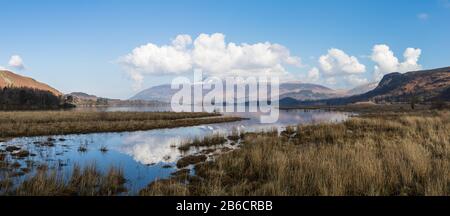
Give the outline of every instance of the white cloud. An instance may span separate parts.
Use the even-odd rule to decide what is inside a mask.
[[[226,43],[224,35],[220,33],[210,34],[201,34],[192,42],[190,35],[179,35],[173,40],[171,45],[167,45],[159,46],[151,43],[136,48],[129,54],[120,59],[120,63],[126,68],[132,79],[138,83],[143,81],[145,75],[166,74],[179,74],[191,71],[194,69],[201,69],[205,75],[225,76],[236,75],[242,76],[257,75],[287,75],[286,65],[301,66],[301,58],[291,55],[289,49],[281,45],[268,42],[252,44],[244,44]]]
[[[320,73],[318,68],[315,67],[313,68],[312,69],[308,71],[307,78],[308,82],[316,82],[318,81],[320,77]]]
[[[188,45],[192,44],[192,39],[189,35],[183,34],[185,35],[178,35],[172,42],[173,46],[177,49],[183,49],[187,47]]]
[[[369,80],[367,78],[363,78],[355,75],[350,75],[345,78],[347,82],[350,86],[358,86],[363,85],[369,83]]]
[[[326,84],[331,85],[333,86],[337,84],[337,81],[335,77],[328,77],[330,78],[326,78],[325,81]]]
[[[420,20],[424,20],[422,21],[428,20],[429,16],[427,13],[421,13],[417,15],[417,18]]]
[[[8,63],[8,66],[13,68],[16,69],[21,70],[25,68],[23,60],[19,55],[12,55]]]
[[[365,65],[361,64],[355,56],[351,56],[347,55],[344,51],[337,49],[333,48],[327,51],[329,52],[325,55],[322,55],[319,59],[319,63],[320,67],[325,74],[325,75],[332,76],[340,75],[357,74],[364,73],[366,69]]]
[[[410,71],[419,70],[423,67],[418,63],[421,53],[421,49],[411,48],[407,48],[403,54],[404,58],[404,62],[399,62],[398,58],[394,54],[390,49],[390,47],[384,44],[374,45],[372,53],[371,58],[376,64],[374,67],[374,80],[380,80],[385,74],[395,72],[400,72],[402,73]]]

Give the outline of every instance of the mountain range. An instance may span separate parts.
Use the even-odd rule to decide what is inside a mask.
[[[389,103],[394,102],[410,102],[413,100],[420,102],[429,102],[439,101],[450,102],[450,67],[442,68],[429,70],[415,71],[404,73],[400,73],[396,72],[385,75],[376,87],[376,88],[365,93],[351,96],[334,98],[328,99],[304,101],[297,100],[290,98],[285,98],[280,101],[281,106],[312,105],[342,105],[361,102]]]
[[[315,84],[296,82],[288,82],[280,84],[279,91],[280,106],[315,105],[338,105],[362,102],[387,103],[394,102],[408,102],[414,99],[420,102],[432,102],[437,100],[450,102],[450,67],[401,73],[396,72],[385,75],[379,83],[371,83],[353,88],[349,90],[336,90],[323,86]],[[16,102],[22,100],[20,94],[21,88],[23,94],[38,95],[32,100],[22,102],[31,107],[33,101],[40,101],[40,104],[50,100],[47,94],[53,95],[52,104],[45,104],[46,107],[54,107],[59,100],[60,105],[68,102],[77,105],[147,105],[170,103],[172,96],[179,90],[173,90],[170,85],[162,85],[149,88],[140,92],[128,100],[111,99],[99,97],[80,92],[75,92],[65,95],[56,89],[46,84],[27,77],[16,74],[10,71],[0,70],[0,87],[3,92],[0,98],[0,103],[4,107],[17,107],[21,105]],[[251,98],[248,94],[244,96],[246,101]],[[202,94],[208,93],[208,90],[204,90]],[[252,92],[253,95],[257,93]]]
[[[364,93],[373,89],[376,87],[377,83],[372,83],[365,85],[359,86],[353,89],[347,90],[335,90],[321,85],[308,83],[294,82],[287,82],[279,84],[279,99],[281,100],[287,98],[294,100],[302,101],[311,100],[318,100],[334,98],[354,95]],[[138,93],[134,96],[129,99],[132,100],[140,100],[159,101],[167,103],[170,103],[172,96],[180,90],[175,89],[171,89],[171,85],[167,84],[152,87],[144,90]],[[245,97],[246,102],[252,93],[247,93]],[[207,94],[210,90],[203,90],[203,95]]]

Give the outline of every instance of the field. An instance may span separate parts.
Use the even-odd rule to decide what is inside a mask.
[[[344,123],[311,125],[292,127],[279,135],[274,132],[245,134],[240,149],[221,155],[214,161],[196,165],[196,176],[180,175],[170,179],[153,182],[145,189],[141,190],[140,195],[280,195],[284,196],[297,195],[310,195],[314,196],[333,195],[367,195],[371,196],[388,195],[450,195],[450,111],[422,111],[403,113],[399,112],[367,115],[352,118]]]
[[[55,135],[74,134],[101,132],[119,132],[128,131],[147,130],[163,128],[170,128],[195,125],[237,121],[242,119],[235,117],[224,117],[219,114],[209,113],[191,113],[155,112],[81,112],[59,111],[35,111],[31,112],[0,112],[0,138],[7,138],[23,136]]]

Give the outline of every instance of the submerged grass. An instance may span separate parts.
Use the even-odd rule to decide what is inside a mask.
[[[57,135],[85,133],[100,132],[116,132],[131,131],[178,127],[205,124],[228,122],[241,120],[241,118],[235,117],[224,117],[214,113],[185,113],[163,112],[86,112],[64,111],[37,111],[33,112],[0,112],[0,138],[6,138],[24,136]]]
[[[139,195],[320,195],[368,195],[372,196],[385,195],[450,195],[450,111],[439,112],[378,114],[352,118],[343,123],[300,126],[288,129],[289,136],[280,136],[276,133],[257,133],[245,134],[242,148],[220,156],[214,161],[196,165],[196,175],[187,181],[174,179],[155,182],[141,191]]]

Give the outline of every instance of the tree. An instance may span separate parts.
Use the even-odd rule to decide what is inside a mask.
[[[414,110],[416,106],[416,105],[419,101],[419,98],[415,95],[413,95],[410,100],[410,104],[411,108],[412,109]]]

